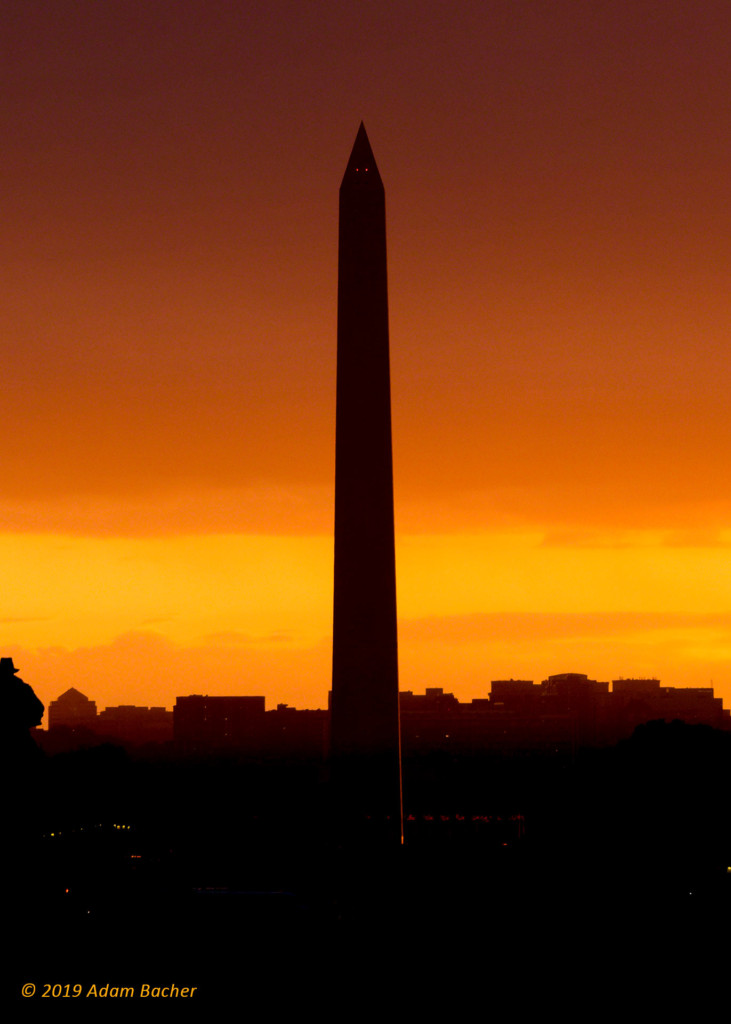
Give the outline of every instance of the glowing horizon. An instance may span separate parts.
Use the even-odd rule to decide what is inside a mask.
[[[265,693],[270,705],[283,701],[301,706],[326,706],[330,667],[332,540],[330,536],[288,537],[227,535],[113,539],[27,535],[23,546],[13,534],[0,536],[0,556],[15,582],[15,614],[0,625],[2,643],[46,703],[72,684],[104,705],[132,703],[172,706],[175,697],[202,688],[208,693]],[[718,581],[717,562],[731,536],[720,538],[721,547],[679,545],[676,537],[642,533],[571,544],[552,541],[539,533],[513,532],[486,534],[398,536],[397,558],[402,690],[441,686],[464,699],[487,694],[491,678],[544,678],[559,671],[580,671],[599,679],[654,675],[666,685],[712,686],[728,701],[723,672],[731,649],[731,580]],[[686,586],[679,592],[672,587],[682,577]],[[689,614],[688,603],[704,611]]]

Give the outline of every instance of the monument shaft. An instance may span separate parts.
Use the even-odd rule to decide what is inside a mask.
[[[339,228],[335,536],[332,710],[332,752],[335,771],[347,779],[353,803],[373,817],[401,822],[399,709],[388,317],[385,213],[385,193],[362,123],[340,189]]]

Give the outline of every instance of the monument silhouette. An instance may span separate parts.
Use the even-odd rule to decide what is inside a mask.
[[[385,192],[364,126],[361,122],[340,188],[339,211],[334,595],[331,745],[333,777],[342,815],[352,822],[366,818],[384,826],[386,834],[402,835],[397,633],[385,211]]]

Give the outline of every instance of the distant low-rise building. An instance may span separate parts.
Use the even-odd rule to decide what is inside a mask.
[[[177,697],[173,712],[174,737],[176,748],[185,753],[202,753],[227,751],[258,752],[264,747],[264,730],[265,696],[227,696],[191,695]]]
[[[278,757],[287,757],[324,758],[327,754],[329,728],[329,713],[321,709],[300,710],[285,704],[278,704],[276,709],[266,712],[264,721],[266,750],[268,754]]]
[[[236,753],[268,757],[291,757],[324,758],[327,748],[329,712],[321,710],[300,710],[280,703],[275,710],[266,711],[264,697],[252,696],[208,696],[192,695],[177,698],[174,710],[174,735],[176,749],[183,754]]]
[[[612,705],[615,730],[618,739],[629,736],[637,726],[653,720],[673,721],[678,720],[691,724],[704,724],[723,729],[729,725],[729,710],[724,709],[721,698],[715,698],[713,688],[689,687],[678,688],[661,686],[660,680],[653,678],[643,679],[619,679],[612,682]]]
[[[48,730],[59,727],[78,728],[94,728],[97,722],[97,709],[96,702],[91,700],[78,690],[72,687],[60,695],[55,701],[51,701],[48,708]]]
[[[107,738],[126,744],[139,745],[150,743],[165,743],[173,740],[173,712],[163,707],[144,707],[128,705],[122,705],[114,707],[108,707],[99,713],[95,728]]]
[[[658,680],[616,680],[612,685],[592,679],[581,673],[563,673],[550,676],[539,684],[529,680],[493,680],[489,699],[477,698],[463,704],[453,695],[432,688],[421,695],[408,691],[401,694],[402,747],[405,754],[438,750],[473,754],[481,752],[516,753],[534,751],[574,753],[578,748],[607,746],[631,735],[637,726],[655,720],[680,720],[689,724],[706,724],[720,729],[731,726],[729,715],[711,689],[662,687]]]

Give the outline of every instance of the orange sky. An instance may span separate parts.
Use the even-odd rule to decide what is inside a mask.
[[[710,685],[731,703],[731,515],[728,274],[731,251],[731,206],[728,196],[731,7],[726,0],[495,2],[235,3],[194,0],[49,2],[8,0],[1,13],[4,160],[0,180],[4,197],[3,392],[5,414],[0,529],[4,590],[0,645],[46,702],[73,684],[103,705],[128,702],[172,704],[179,692],[265,693],[269,700],[324,707],[329,681],[334,453],[337,190],[359,120],[365,120],[387,193],[401,678],[404,689],[441,684],[464,699],[487,693],[491,678],[582,671],[600,679],[653,673],[669,685]]]

